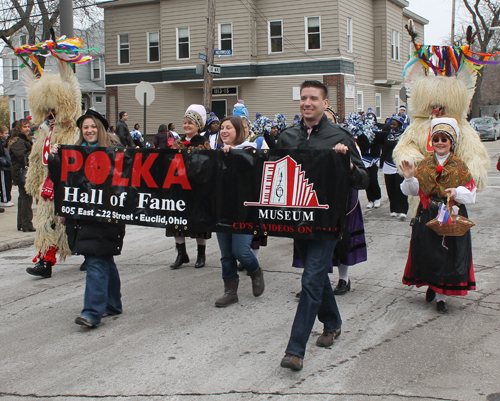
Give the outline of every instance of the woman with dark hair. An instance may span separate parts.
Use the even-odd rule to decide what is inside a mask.
[[[99,325],[103,317],[122,314],[122,309],[119,274],[112,256],[121,254],[125,232],[125,223],[112,224],[74,218],[66,218],[65,223],[69,246],[73,254],[80,254],[84,256],[87,273],[83,309],[80,315],[75,319],[75,323],[93,329]],[[108,122],[98,113],[90,109],[76,121],[80,131],[80,136],[75,145],[81,146],[123,148],[117,137],[106,132],[108,128]],[[49,173],[54,174],[61,162],[57,152],[60,145],[56,144],[51,148],[49,162]]]
[[[174,123],[169,123],[167,128],[173,135],[175,139],[179,139],[180,136],[179,135],[176,131],[175,133],[175,127]]]
[[[15,205],[11,200],[11,189],[12,185],[11,172],[11,168],[12,164],[11,159],[9,152],[6,147],[8,142],[9,132],[8,127],[0,125],[0,141],[1,139],[0,148],[0,207],[10,207]]]
[[[158,133],[154,136],[153,144],[155,148],[163,149],[167,149],[172,147],[172,145],[176,138],[174,137],[172,133],[165,124],[161,124],[158,129]]]
[[[131,136],[134,143],[137,147],[141,148],[145,147],[143,140],[141,130],[140,132],[140,127],[139,123],[134,124],[134,128],[131,132]]]
[[[263,272],[257,259],[251,249],[251,244],[254,237],[253,234],[245,234],[217,233],[218,240],[221,253],[222,276],[224,283],[224,295],[215,302],[216,307],[225,307],[234,303],[238,302],[237,290],[239,282],[237,262],[239,261],[250,277],[252,281],[253,296],[260,296],[264,290],[264,285]],[[240,117],[225,117],[221,122],[220,136],[218,141],[225,153],[229,152],[233,149],[256,149],[256,144],[245,140],[246,135]]]

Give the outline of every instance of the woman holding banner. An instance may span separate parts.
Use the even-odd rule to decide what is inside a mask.
[[[223,233],[218,232],[217,237],[221,253],[222,276],[224,283],[224,295],[215,301],[215,306],[220,307],[225,307],[238,302],[237,292],[239,281],[237,264],[238,260],[246,271],[251,278],[253,294],[256,298],[264,292],[264,285],[263,272],[256,257],[251,249],[253,234],[245,234]],[[221,122],[219,142],[224,152],[230,152],[231,149],[254,149],[258,146],[254,142],[249,142],[245,140],[246,135],[240,117],[225,117]]]
[[[80,315],[75,319],[75,323],[86,327],[93,328],[99,326],[102,318],[107,316],[118,315],[122,313],[121,294],[120,290],[121,286],[119,274],[113,256],[121,253],[125,231],[125,223],[114,224],[70,218],[66,218],[65,223],[69,246],[73,254],[82,254],[85,258],[85,264],[87,271],[83,310]],[[90,109],[76,121],[80,131],[80,136],[75,145],[83,146],[123,148],[117,137],[106,132],[108,128],[108,123],[105,118],[94,110]],[[52,166],[62,163],[57,153],[59,144],[55,144],[51,149],[49,160],[49,173],[53,173]]]
[[[185,139],[178,138],[172,146],[172,149],[202,149],[211,150],[210,144],[204,136],[200,135],[203,130],[206,123],[206,111],[204,106],[195,104],[191,104],[187,109],[183,119],[183,127],[185,135]],[[195,268],[201,268],[205,266],[206,256],[206,239],[211,238],[211,232],[190,232],[186,233],[178,231],[172,231],[167,229],[166,236],[174,236],[177,250],[177,258],[170,266],[171,269],[179,269],[185,263],[189,263],[189,257],[186,251],[185,237],[196,238],[197,244],[197,259],[195,263]]]

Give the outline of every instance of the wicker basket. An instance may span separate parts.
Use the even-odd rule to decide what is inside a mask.
[[[463,236],[475,223],[468,219],[464,217],[457,214],[452,214],[451,210],[450,200],[448,196],[447,208],[452,220],[452,224],[444,224],[440,225],[436,218],[425,224],[439,235],[448,236]]]

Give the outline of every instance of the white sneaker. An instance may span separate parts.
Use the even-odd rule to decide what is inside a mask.
[[[393,212],[391,214],[390,212],[390,217],[396,217],[399,215],[397,213]]]
[[[5,203],[1,202],[0,201],[0,206],[3,207],[10,207],[16,205],[12,202],[10,201]]]
[[[403,213],[400,213],[398,217],[401,221],[405,221],[407,217],[407,215]]]
[[[374,204],[374,203],[370,201],[370,203],[369,201],[366,207],[369,209],[373,208]]]
[[[379,208],[381,205],[380,199],[378,199],[374,201],[374,206],[375,208]]]

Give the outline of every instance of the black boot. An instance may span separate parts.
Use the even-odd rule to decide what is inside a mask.
[[[51,277],[52,269],[52,263],[50,262],[45,262],[41,257],[37,263],[36,263],[34,267],[27,268],[26,271],[29,275],[39,276],[43,278],[49,278]]]
[[[206,256],[205,252],[206,248],[206,245],[198,245],[198,249],[197,258],[195,265],[195,268],[201,268],[205,266]]]
[[[186,247],[185,243],[176,243],[176,248],[178,253],[175,262],[169,266],[172,269],[179,269],[183,263],[189,263],[189,258],[186,252]]]

